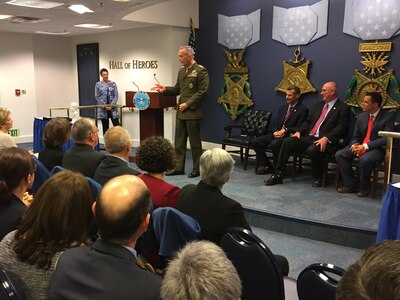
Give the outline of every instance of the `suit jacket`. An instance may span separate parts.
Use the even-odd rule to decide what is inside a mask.
[[[95,172],[93,179],[102,185],[104,185],[108,181],[113,178],[118,176],[127,174],[132,175],[136,175],[140,174],[140,172],[129,167],[129,166],[126,162],[119,158],[111,155],[110,155],[99,163]]]
[[[64,155],[62,166],[63,167],[70,170],[82,173],[83,175],[88,177],[93,178],[95,172],[97,167],[102,160],[106,158],[106,155],[93,149],[91,146],[82,144],[76,144],[68,150]]]
[[[103,240],[99,239],[90,247],[80,247],[68,249],[60,256],[49,290],[48,299],[94,299],[98,300],[119,299],[136,299],[140,300],[151,299],[159,299],[161,282],[157,276],[147,271],[142,269],[137,265],[135,256],[131,251],[121,245],[113,244]]]
[[[62,166],[63,156],[64,158],[64,153],[61,148],[54,148],[46,146],[39,153],[38,159],[44,164],[46,168],[50,171],[52,170],[54,166]]]
[[[10,232],[16,229],[20,223],[22,217],[27,208],[23,202],[19,198],[13,194],[11,194],[11,198],[7,201],[3,201],[0,206],[0,241]]]
[[[328,113],[325,119],[320,126],[319,133],[319,137],[327,137],[330,142],[329,145],[334,146],[338,143],[340,139],[346,138],[350,124],[350,109],[348,105],[343,103],[338,99],[334,105]],[[308,135],[316,122],[318,120],[323,108],[326,103],[322,101],[316,104],[313,108],[310,114],[305,122],[300,126],[299,131],[303,135]]]
[[[180,95],[179,104],[183,103],[187,103],[189,107],[184,111],[177,110],[177,118],[183,120],[197,120],[201,118],[202,114],[202,101],[207,93],[209,85],[209,78],[207,69],[201,65],[195,63],[188,69],[187,73],[185,67],[181,67],[178,73],[176,86],[172,87],[166,87],[165,94],[168,95]]]
[[[394,114],[385,110],[381,109],[374,120],[370,137],[370,140],[367,144],[369,149],[383,149],[386,145],[386,137],[381,137],[377,135],[379,131],[394,131]],[[358,118],[357,118],[353,135],[351,139],[350,145],[356,144],[362,144],[367,132],[368,124],[369,119],[370,115],[368,112],[363,112],[358,115]]]
[[[234,200],[222,194],[222,193],[218,188],[207,185],[201,181],[197,185],[189,184],[182,188],[180,194],[178,202],[178,210],[196,219],[200,225],[202,232],[203,238],[219,244],[222,237],[227,230],[232,227],[240,227],[251,230],[251,229],[244,215],[242,206]]]
[[[306,107],[299,103],[297,103],[292,113],[287,121],[285,125],[286,129],[286,134],[287,136],[291,134],[296,132],[301,124],[307,119],[308,114],[308,110]],[[274,130],[275,131],[282,129],[284,120],[287,112],[288,110],[289,104],[285,104],[285,105],[280,106],[278,110],[277,119]]]

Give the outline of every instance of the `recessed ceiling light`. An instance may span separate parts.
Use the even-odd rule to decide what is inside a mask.
[[[113,27],[111,25],[107,25],[93,24],[79,24],[77,25],[73,25],[76,27],[90,28],[95,29],[100,29],[109,28]]]
[[[115,2],[129,2],[132,0],[112,0]]]
[[[9,18],[13,16],[11,15],[0,15],[0,20],[8,19]]]
[[[80,14],[89,13],[93,13],[93,11],[86,7],[86,6],[78,4],[79,5],[72,5],[68,7],[71,10],[76,12]]]
[[[8,4],[20,6],[36,8],[48,9],[64,5],[64,3],[47,1],[41,0],[13,0],[6,2]]]
[[[36,31],[36,33],[40,34],[55,35],[66,35],[71,33],[67,31],[58,32],[55,32],[44,30],[40,30],[42,31]]]

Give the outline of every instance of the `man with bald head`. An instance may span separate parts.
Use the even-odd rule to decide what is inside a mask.
[[[138,262],[135,248],[137,239],[147,230],[150,216],[148,212],[150,201],[150,194],[144,182],[136,176],[130,175],[124,175],[112,179],[104,186],[100,193],[99,198],[93,205],[93,211],[96,217],[97,224],[100,237],[91,247],[79,247],[66,250],[60,257],[51,284],[49,292],[49,299],[159,299],[160,291],[160,280],[157,276],[142,268],[142,263]]]
[[[350,122],[350,108],[338,99],[338,89],[336,83],[332,82],[328,82],[323,85],[321,92],[323,101],[317,103],[313,108],[308,118],[300,126],[298,130],[290,137],[284,139],[280,152],[275,172],[269,180],[265,181],[265,185],[272,185],[284,183],[282,173],[289,158],[293,153],[306,153],[310,155],[314,180],[312,186],[317,187],[322,187],[322,178],[325,154],[329,153],[333,154],[340,139],[346,138]]]

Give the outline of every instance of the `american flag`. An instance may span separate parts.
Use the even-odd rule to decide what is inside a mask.
[[[196,54],[195,41],[195,31],[193,25],[192,19],[190,19],[190,31],[188,45],[193,48],[193,49]]]

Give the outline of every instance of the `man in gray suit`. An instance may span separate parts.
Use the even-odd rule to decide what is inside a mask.
[[[124,175],[112,179],[104,186],[100,193],[99,199],[94,203],[93,208],[100,237],[91,247],[77,247],[66,250],[60,257],[50,286],[48,299],[95,299],[99,300],[118,299],[159,299],[161,282],[157,276],[143,269],[143,264],[138,260],[135,248],[137,239],[147,230],[150,217],[148,210],[150,202],[150,194],[144,182],[136,176]]]
[[[178,58],[182,66],[178,73],[177,81],[176,85],[172,87],[168,87],[158,84],[152,88],[167,95],[180,95],[176,119],[175,142],[175,149],[177,156],[177,163],[174,171],[165,174],[168,176],[185,174],[185,162],[187,138],[189,137],[190,144],[193,160],[193,167],[192,172],[187,176],[191,178],[200,176],[199,169],[199,159],[202,153],[202,149],[200,133],[200,122],[202,115],[202,102],[208,90],[209,84],[209,79],[207,69],[194,60],[194,50],[189,46],[183,46],[179,48]]]

